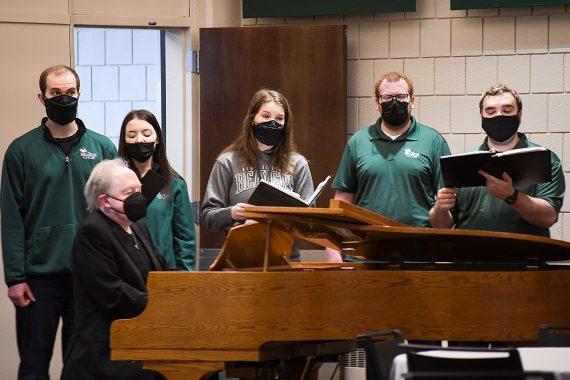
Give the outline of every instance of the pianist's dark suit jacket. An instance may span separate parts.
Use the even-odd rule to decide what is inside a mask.
[[[72,251],[75,307],[74,332],[68,349],[64,357],[64,367],[61,378],[67,380],[156,379],[156,373],[143,370],[140,362],[110,360],[109,329],[112,321],[122,318],[131,318],[141,313],[147,304],[146,278],[149,272],[137,265],[132,255],[143,253],[134,251],[134,242],[125,239],[125,232],[119,225],[97,210],[84,220],[77,231]],[[150,254],[152,270],[167,270],[165,262],[156,249],[144,224],[133,223],[131,227],[139,242]]]

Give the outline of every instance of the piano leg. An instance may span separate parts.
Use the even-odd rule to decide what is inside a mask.
[[[215,372],[223,370],[225,366],[225,362],[162,362],[144,361],[143,367],[146,369],[157,371],[167,378],[167,380],[203,380],[207,379]]]

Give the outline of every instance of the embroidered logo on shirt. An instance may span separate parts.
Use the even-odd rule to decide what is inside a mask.
[[[407,147],[404,151],[404,154],[406,157],[413,158],[417,159],[420,155],[420,154],[415,152],[408,148]]]
[[[159,192],[156,196],[157,199],[168,199],[168,197],[165,193],[161,192]]]
[[[96,160],[97,158],[97,154],[95,153],[90,152],[84,147],[83,147],[79,149],[80,155],[83,159],[90,160]]]

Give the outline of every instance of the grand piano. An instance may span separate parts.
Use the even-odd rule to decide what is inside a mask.
[[[247,218],[258,222],[232,228],[218,257],[207,272],[152,272],[148,279],[148,304],[143,313],[132,319],[115,321],[111,327],[111,354],[113,360],[141,360],[146,368],[161,372],[169,379],[204,379],[212,372],[227,368],[237,369],[240,363],[256,364],[285,357],[316,356],[349,345],[359,333],[399,328],[409,340],[505,341],[518,346],[536,341],[539,323],[559,325],[570,323],[570,267],[564,261],[570,260],[570,243],[542,237],[496,232],[413,228],[339,200],[331,200],[329,208],[249,207]],[[294,263],[287,260],[295,238],[343,251],[366,262],[356,263]]]

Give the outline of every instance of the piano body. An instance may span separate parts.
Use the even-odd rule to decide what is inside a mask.
[[[115,321],[111,328],[111,350],[113,360],[142,360],[145,368],[157,370],[170,379],[199,379],[234,362],[260,362],[286,356],[300,355],[304,343],[335,342],[351,342],[359,333],[399,328],[408,339],[479,341],[506,341],[521,345],[536,340],[539,323],[568,324],[570,320],[570,265],[547,265],[548,261],[570,260],[570,243],[541,237],[480,231],[426,229],[412,228],[338,200],[332,200],[329,208],[250,207],[246,216],[259,222],[232,228],[220,254],[209,272],[152,272],[148,280],[149,302],[143,313],[132,319]],[[348,252],[353,256],[369,260],[367,264],[289,263],[287,258],[295,237]]]

